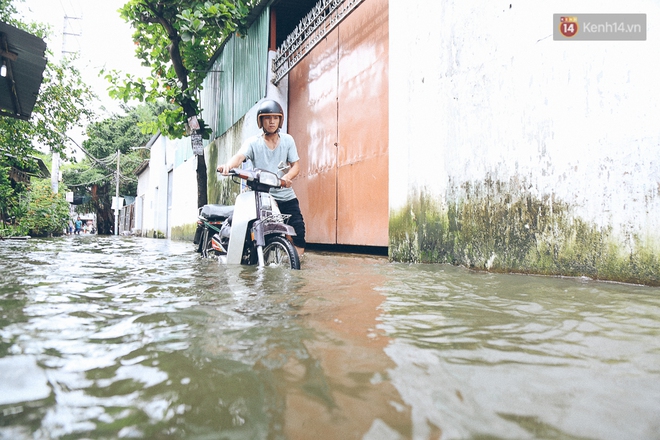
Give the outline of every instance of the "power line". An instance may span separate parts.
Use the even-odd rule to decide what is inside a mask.
[[[108,174],[110,175],[103,176],[99,178],[86,183],[72,184],[65,185],[71,188],[72,187],[83,187],[88,186],[106,179],[110,177],[113,177],[113,174]]]

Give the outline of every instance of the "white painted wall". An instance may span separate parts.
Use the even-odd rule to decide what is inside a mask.
[[[176,160],[177,151],[186,148],[191,149],[190,138],[172,140],[160,135],[152,145],[149,166],[138,178],[136,228],[141,230],[142,236],[152,231],[157,231],[169,237],[172,227],[196,222],[197,214],[196,160],[193,155],[184,160]],[[172,209],[168,214],[167,203],[168,173],[171,169],[173,173],[172,192]]]
[[[149,203],[148,198],[150,177],[151,169],[147,166],[139,175],[138,178],[135,217],[135,230],[130,232],[142,234],[143,235],[147,229],[147,224],[146,220],[149,216],[146,213]]]
[[[552,2],[428,0],[422,1],[390,0],[390,207],[394,211],[404,206],[410,193],[423,188],[442,199],[450,182],[482,181],[489,174],[494,180],[509,181],[513,176],[527,181],[537,196],[552,195],[574,206],[576,215],[595,224],[612,226],[615,232],[657,235],[660,219],[660,93],[655,62],[660,52],[660,2],[648,0],[611,1],[556,1]],[[647,13],[647,41],[553,41],[553,13]]]
[[[176,153],[188,158],[179,164],[180,160],[175,161],[173,171],[173,178],[172,209],[170,212],[170,228],[190,224],[196,223],[197,219],[197,182],[196,172],[197,160],[195,156],[191,154],[192,150],[191,140],[188,136],[181,139],[169,141]]]

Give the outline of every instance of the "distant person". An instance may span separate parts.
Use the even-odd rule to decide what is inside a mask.
[[[68,235],[72,235],[74,231],[74,226],[72,220],[69,219],[68,224],[68,226],[67,231]]]
[[[82,222],[80,218],[81,217],[78,217],[75,223],[75,234],[78,235],[79,235],[82,229]]]

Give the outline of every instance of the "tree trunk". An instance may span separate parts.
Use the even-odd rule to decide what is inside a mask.
[[[168,47],[171,61],[177,77],[181,84],[181,91],[184,92],[188,89],[188,71],[184,65],[179,48],[180,38],[178,32],[169,20],[165,18],[154,5],[147,3],[146,6],[150,8],[152,13],[157,17],[153,20],[146,19],[152,22],[159,22],[167,33],[171,43]],[[204,155],[197,155],[197,176],[198,208],[206,205],[208,200],[207,191],[207,170]],[[197,106],[195,102],[188,98],[183,100],[180,104],[187,117],[197,116]]]
[[[197,156],[197,165],[196,169],[197,183],[197,191],[198,209],[208,203],[207,188],[207,168],[203,151],[202,154]],[[181,105],[185,113],[188,118],[195,116],[197,116],[196,111],[196,107],[193,102],[189,100],[185,100]]]
[[[198,204],[198,208],[203,206],[208,203],[207,190],[207,168],[204,155],[197,155],[197,172]]]
[[[88,209],[92,212],[96,212],[97,218],[97,222],[96,226],[98,235],[111,235],[111,229],[114,225],[114,214],[111,209],[110,205],[111,197],[111,183],[105,183],[99,186],[94,185],[91,191],[92,199]]]
[[[96,208],[97,218],[97,233],[100,235],[111,235],[114,227],[114,215],[111,209],[108,208],[105,204],[99,205],[97,203],[97,210]]]

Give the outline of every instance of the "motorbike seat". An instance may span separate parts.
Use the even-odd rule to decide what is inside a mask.
[[[223,220],[232,215],[234,210],[234,205],[228,205],[208,204],[203,206],[201,210],[200,215],[209,221],[216,221]]]

